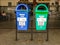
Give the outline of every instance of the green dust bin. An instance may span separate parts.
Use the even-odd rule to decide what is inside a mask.
[[[36,23],[36,30],[46,30],[47,29],[47,25],[48,15],[49,10],[48,12],[48,7],[44,4],[40,4],[36,6],[35,11]]]

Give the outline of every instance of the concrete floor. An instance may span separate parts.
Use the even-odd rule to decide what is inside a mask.
[[[31,40],[31,34],[29,33],[18,33],[18,39],[20,40],[16,41],[15,38],[15,32],[16,34],[15,30],[16,32],[15,28],[16,30],[16,25],[15,20],[11,21],[6,21],[0,22],[0,45],[60,45],[60,17],[58,16],[52,15],[50,16],[49,17],[48,27],[49,33],[49,41],[46,42],[45,39],[46,41],[46,34],[42,33],[34,33],[34,38],[33,39],[35,40],[31,41],[30,38]],[[35,23],[34,26],[32,27],[35,27]],[[59,17],[59,18],[58,19],[58,17]]]
[[[31,41],[30,39],[31,35],[30,33],[18,33],[18,41],[15,41],[15,29],[0,29],[0,45],[60,45],[60,29],[49,29],[49,41],[46,42],[45,39],[46,41],[46,34],[42,33],[34,33],[34,37],[32,38],[35,40]]]

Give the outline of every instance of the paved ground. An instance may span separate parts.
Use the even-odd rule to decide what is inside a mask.
[[[47,42],[45,40],[46,39],[46,34],[43,33],[43,34],[40,34],[40,33],[34,33],[34,38],[33,39],[35,39],[32,41],[30,40],[31,34],[28,33],[18,33],[18,38],[19,40],[18,41],[15,41],[15,28],[16,28],[16,23],[15,23],[15,20],[12,21],[3,21],[3,22],[0,22],[0,45],[60,45],[60,17],[55,15],[51,15],[51,16],[49,16],[48,29],[49,29],[49,41]],[[33,27],[35,27],[35,24],[34,25]],[[35,22],[34,22],[35,23]]]
[[[31,35],[28,33],[18,33],[18,39],[20,40],[16,41],[15,40],[15,29],[0,29],[0,45],[60,45],[60,29],[49,29],[49,41],[47,42],[45,41],[46,37],[46,34],[42,33],[34,33],[34,38],[33,39],[35,40],[31,41],[30,39]]]

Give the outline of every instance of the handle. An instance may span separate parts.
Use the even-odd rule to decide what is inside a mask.
[[[28,10],[28,6],[25,4],[19,4],[18,6],[17,4],[16,11],[18,11],[18,9],[21,5],[22,6],[26,7],[27,12]]]
[[[41,11],[37,9],[40,8],[38,7],[44,6],[46,10],[47,11],[48,11],[48,7],[44,4],[39,4],[38,6],[37,4],[36,11]]]

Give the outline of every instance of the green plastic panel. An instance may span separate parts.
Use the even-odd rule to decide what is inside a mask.
[[[48,13],[48,7],[44,4],[40,4],[36,6],[35,14],[36,20],[36,30],[46,30],[47,29],[47,25]],[[38,10],[38,7],[42,7],[40,6],[45,6],[43,7],[47,9],[45,10]]]

